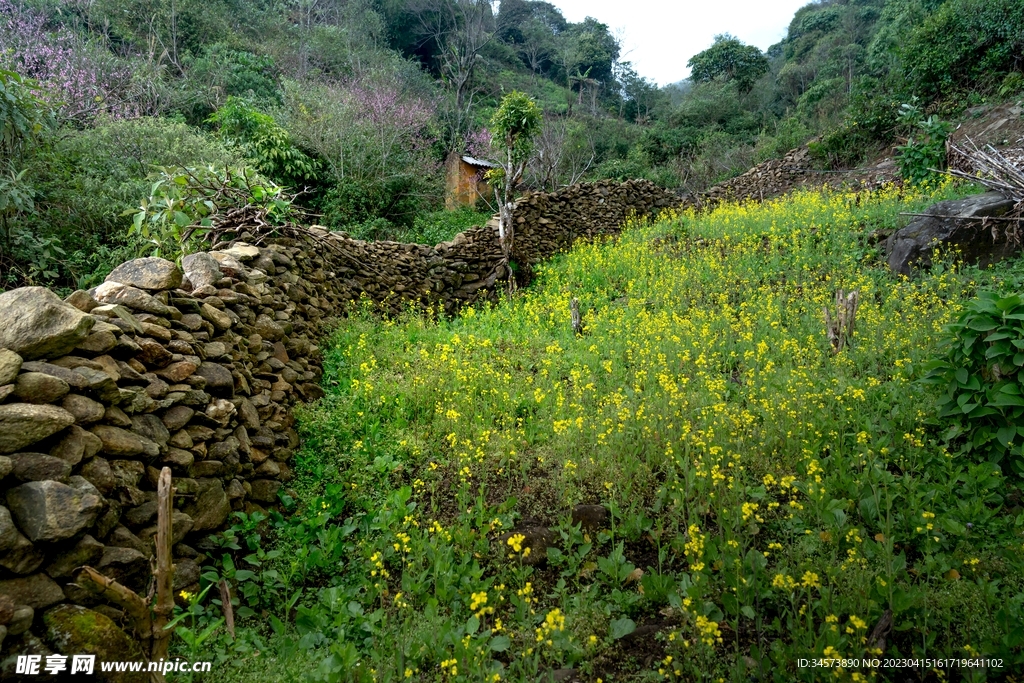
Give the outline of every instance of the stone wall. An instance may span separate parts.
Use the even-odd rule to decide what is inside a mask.
[[[181,266],[152,257],[123,263],[97,289],[74,293],[64,301],[44,288],[24,288],[0,294],[0,567],[0,637],[5,657],[21,652],[46,652],[48,647],[72,650],[77,637],[66,624],[89,622],[90,628],[118,632],[113,623],[124,615],[77,589],[70,579],[75,568],[86,564],[138,591],[146,590],[156,528],[156,485],[159,469],[170,466],[177,491],[173,523],[176,592],[196,588],[209,534],[223,527],[232,511],[252,511],[275,503],[279,489],[291,479],[290,458],[300,443],[290,408],[297,402],[322,397],[318,337],[361,296],[394,310],[412,301],[439,305],[448,312],[491,293],[505,273],[493,223],[433,247],[389,242],[362,242],[315,228],[311,237],[277,239],[258,248],[247,243],[248,236],[184,258]],[[556,193],[527,195],[518,205],[514,259],[527,267],[565,248],[578,238],[614,233],[631,213],[645,215],[678,202],[674,196],[644,181],[579,185]],[[83,621],[78,605],[91,608]]]

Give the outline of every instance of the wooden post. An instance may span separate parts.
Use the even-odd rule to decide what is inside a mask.
[[[859,291],[855,290],[847,294],[841,289],[836,292],[836,318],[833,318],[827,304],[823,310],[827,336],[831,345],[833,354],[837,354],[850,344],[854,333],[855,317],[859,301]]]
[[[173,491],[170,467],[163,467],[158,480],[158,512],[156,546],[156,568],[155,577],[156,581],[157,601],[154,609],[152,649],[151,661],[159,661],[167,657],[171,631],[165,628],[171,619],[174,607],[173,592],[172,529],[172,510]]]
[[[583,335],[583,327],[581,314],[579,306],[579,302],[577,298],[573,297],[570,303],[571,322],[574,333],[577,337]]]

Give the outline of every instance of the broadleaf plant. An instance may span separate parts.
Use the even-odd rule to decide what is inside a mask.
[[[1024,298],[1017,294],[1003,296],[990,292],[981,292],[954,324],[948,326],[944,357],[929,364],[926,382],[944,386],[945,390],[939,406],[939,417],[951,421],[951,426],[947,436],[955,443],[961,444],[960,451],[978,461],[989,461],[1024,478]]]

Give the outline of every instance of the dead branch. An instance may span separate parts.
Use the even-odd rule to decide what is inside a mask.
[[[158,484],[158,514],[156,544],[156,581],[157,601],[154,609],[153,630],[153,640],[151,661],[166,660],[171,632],[165,627],[173,615],[174,602],[173,597],[173,575],[174,569],[172,555],[172,503],[174,490],[172,486],[171,469],[165,466],[159,475]]]
[[[836,292],[835,298],[836,302],[836,317],[833,318],[828,306],[824,306],[823,311],[827,336],[831,346],[833,354],[838,354],[851,343],[854,333],[855,316],[859,302],[859,291],[855,290],[847,294],[841,289]]]

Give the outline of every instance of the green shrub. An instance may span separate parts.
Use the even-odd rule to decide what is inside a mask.
[[[229,97],[224,105],[210,116],[209,122],[219,126],[219,135],[228,144],[236,148],[253,163],[258,171],[278,183],[295,187],[316,179],[318,169],[316,160],[307,155],[295,145],[289,133],[275,121],[272,116],[258,110],[245,100],[238,97]]]
[[[939,416],[952,422],[948,437],[962,444],[960,452],[978,461],[989,461],[1024,477],[1024,361],[1024,299],[1019,295],[1000,296],[991,292],[982,292],[948,330],[944,356],[930,364],[926,382],[944,386],[945,392],[939,408]]]
[[[932,169],[944,169],[946,156],[945,145],[952,126],[935,115],[925,118],[919,107],[914,103],[901,105],[900,120],[911,129],[911,134],[906,143],[898,148],[899,154],[897,160],[901,176],[906,180],[913,182],[920,182],[932,175]]]

